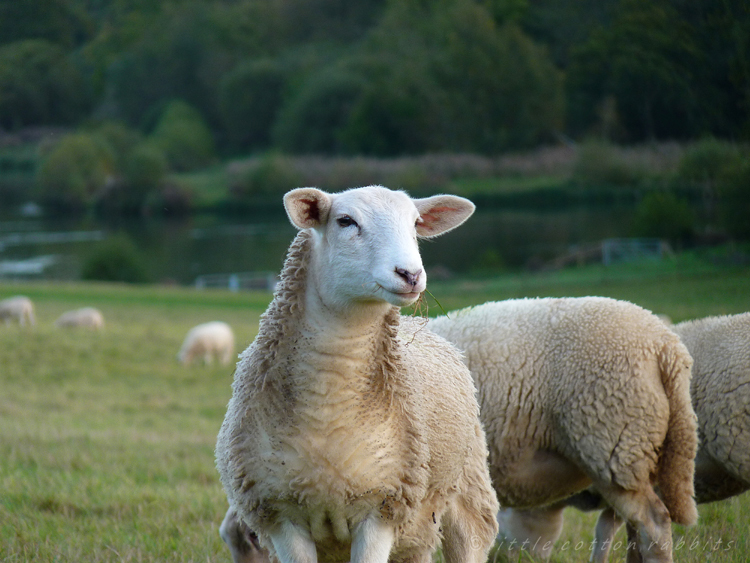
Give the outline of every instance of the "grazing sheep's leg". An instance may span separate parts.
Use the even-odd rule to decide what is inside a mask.
[[[317,554],[315,544],[309,531],[288,521],[283,521],[278,529],[271,533],[270,537],[277,556],[281,563],[317,563]]]
[[[611,507],[607,507],[601,513],[597,521],[595,529],[595,544],[591,554],[590,562],[594,563],[606,563],[609,558],[609,554],[615,534],[623,522]]]
[[[605,500],[627,523],[629,527],[629,546],[632,542],[631,535],[639,550],[628,550],[627,563],[669,563],[673,562],[671,550],[672,543],[671,522],[668,510],[651,487],[640,491],[625,491],[610,485],[601,486],[597,487],[602,493]]]
[[[444,538],[442,544],[442,550],[446,563],[484,563],[497,532],[496,520],[493,507],[476,507],[472,510],[467,510],[463,505],[463,501],[460,499],[451,504],[444,514],[441,523]],[[481,508],[482,518],[477,518],[477,508]]]
[[[382,521],[379,516],[375,515],[368,518],[356,525],[352,532],[351,563],[387,563],[395,538],[393,526]]]
[[[626,563],[643,563],[644,560],[641,554],[640,543],[637,532],[634,526],[628,523],[626,525],[628,548],[627,546]]]
[[[501,509],[498,514],[498,522],[500,529],[500,537],[511,543],[516,550],[525,550],[544,559],[548,559],[551,555],[553,547],[562,532],[563,524],[563,516],[564,504],[554,505],[535,509],[523,510],[508,508]]]

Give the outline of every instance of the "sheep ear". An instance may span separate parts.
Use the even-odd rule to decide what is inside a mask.
[[[287,193],[284,197],[284,204],[288,217],[293,224],[300,229],[314,228],[326,224],[331,207],[331,196],[325,192],[314,188],[298,188]]]
[[[429,238],[437,236],[456,228],[468,219],[474,213],[475,205],[467,199],[461,197],[448,195],[439,195],[427,198],[413,200],[420,214],[420,219],[417,223],[416,228],[418,236],[425,238]]]

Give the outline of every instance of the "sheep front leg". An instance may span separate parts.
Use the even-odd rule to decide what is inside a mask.
[[[281,563],[317,563],[317,556],[316,547],[309,530],[303,528],[288,521],[283,521],[279,527],[270,536],[277,556]]]
[[[356,525],[352,532],[351,563],[387,563],[395,538],[395,532],[392,525],[387,524],[377,515],[372,515]]]

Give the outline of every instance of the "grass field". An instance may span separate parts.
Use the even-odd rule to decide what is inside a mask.
[[[0,285],[0,298],[22,293],[35,300],[38,322],[34,329],[0,326],[0,561],[229,562],[229,555],[217,533],[227,505],[213,463],[213,446],[231,391],[232,367],[180,366],[175,357],[187,329],[200,322],[223,319],[234,327],[239,347],[244,348],[257,332],[258,318],[271,298],[269,294],[204,291],[183,288],[80,284],[62,285]],[[446,310],[489,300],[528,296],[601,295],[630,300],[677,320],[750,310],[750,268],[718,268],[700,261],[678,260],[673,263],[646,264],[609,269],[592,267],[551,274],[532,274],[430,283],[430,291]],[[693,528],[674,527],[677,562],[745,562],[750,546],[746,531],[750,515],[749,495],[700,507],[701,523]],[[564,533],[551,560],[556,563],[586,561],[596,515],[568,511]],[[108,325],[102,333],[57,330],[52,323],[61,312],[88,304],[102,309]],[[429,314],[438,314],[441,308],[428,296]],[[612,561],[624,561],[623,549],[614,551]],[[501,545],[494,560],[508,561]]]

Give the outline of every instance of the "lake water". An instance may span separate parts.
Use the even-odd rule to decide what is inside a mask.
[[[8,214],[0,218],[0,279],[43,279],[74,280],[79,278],[82,265],[100,240],[119,232],[125,232],[135,243],[152,278],[156,281],[189,285],[202,275],[247,272],[278,272],[295,230],[281,210],[276,214],[243,218],[205,215],[176,220],[150,219],[141,220],[49,219]],[[425,241],[421,246],[426,268],[442,275],[470,273],[483,269],[517,269],[542,264],[568,251],[572,246],[596,242],[606,238],[629,236],[629,225],[633,210],[632,206],[565,206],[549,210],[509,209],[479,209],[463,226],[433,241]]]

